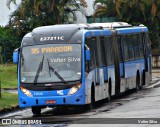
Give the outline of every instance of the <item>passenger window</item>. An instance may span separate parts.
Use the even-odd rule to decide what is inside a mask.
[[[123,60],[123,55],[122,51],[121,38],[122,37],[118,36],[118,49],[120,61],[121,63]]]
[[[90,49],[91,61],[90,59],[89,64],[90,68],[96,67],[95,66],[96,62],[95,64],[96,60],[95,57],[95,53],[94,49],[95,51],[94,46],[94,41],[91,37],[87,37],[89,38],[86,38],[86,44],[89,48]]]
[[[134,47],[134,54],[135,58],[139,58],[140,56],[140,52],[139,41],[137,41],[137,37],[138,36],[134,35],[133,35],[132,39],[133,37]]]
[[[96,64],[97,68],[98,67],[102,66],[102,54],[100,42],[100,38],[98,37],[96,37],[95,48]]]
[[[124,56],[126,57],[124,57],[126,62],[128,59],[129,61],[129,54],[128,43],[127,36],[125,35],[123,36],[122,37],[122,41],[124,48]]]
[[[101,37],[100,40],[100,44],[101,50],[100,48],[101,54],[102,64],[103,66],[107,65],[107,61],[106,63],[107,59],[107,53],[105,49],[105,41],[104,37]]]

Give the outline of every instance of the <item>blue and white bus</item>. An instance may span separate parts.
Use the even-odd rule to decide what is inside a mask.
[[[120,22],[115,22],[113,23],[80,24],[71,24],[46,26],[35,28],[32,32],[25,35],[21,43],[21,47],[14,51],[13,56],[13,62],[18,64],[18,89],[19,107],[32,107],[33,114],[40,114],[43,107],[50,107],[70,105],[91,105],[100,100],[106,99],[110,100],[111,96],[117,96],[126,91],[132,89],[141,89],[145,84],[149,84],[151,80],[151,52],[147,26],[132,26],[126,23]]]

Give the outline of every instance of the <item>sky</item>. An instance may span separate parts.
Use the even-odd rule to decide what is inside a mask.
[[[18,7],[12,3],[11,4],[10,8],[12,9],[9,10],[6,4],[6,1],[8,0],[0,0],[0,25],[3,26],[7,25],[7,24],[9,20],[9,15]],[[18,5],[21,1],[22,0],[16,0],[16,2]]]

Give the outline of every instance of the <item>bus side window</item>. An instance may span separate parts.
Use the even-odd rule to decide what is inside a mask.
[[[140,52],[139,41],[137,39],[137,35],[135,34],[136,35],[132,35],[132,39],[134,44],[134,53],[135,59],[140,57]]]
[[[129,60],[129,53],[127,40],[127,36],[125,35],[122,36],[122,41],[123,45],[124,49],[123,47],[124,51],[125,61]]]
[[[90,50],[91,60],[89,62],[89,69],[94,68],[95,64],[95,58],[94,47],[93,43],[94,45],[92,38],[91,37],[87,37],[86,40],[86,42],[85,42],[87,46],[88,46]]]
[[[121,63],[123,60],[123,56],[122,53],[123,55],[122,51],[121,38],[121,36],[118,36],[118,49],[120,61]]]
[[[95,49],[96,61],[96,65],[97,67],[101,67],[102,65],[102,57],[101,44],[100,45],[101,41],[100,43],[100,37],[96,37],[96,42]]]
[[[134,45],[133,36],[131,35],[127,35],[128,49],[129,53],[127,54],[129,54],[129,58],[130,60],[134,59]]]
[[[105,39],[106,47],[105,45],[107,52],[107,65],[112,65],[113,63],[113,56],[112,51],[113,49],[112,48],[113,44],[112,46],[112,41],[111,37],[106,37]]]
[[[105,41],[105,37],[101,37],[100,39],[100,43],[101,47],[100,45],[101,49],[101,53],[102,65],[105,66],[107,65],[107,52],[105,44],[106,44]]]
[[[143,58],[144,56],[144,51],[143,44],[142,35],[141,34],[137,34],[137,40],[139,43],[140,53],[140,57]]]

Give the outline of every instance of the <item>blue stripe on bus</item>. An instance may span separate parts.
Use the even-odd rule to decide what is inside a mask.
[[[108,81],[108,76],[107,71],[108,73],[107,67],[103,67],[104,77],[105,82],[107,79]]]
[[[131,28],[124,28],[116,29],[118,35],[132,33],[137,33],[148,32],[148,29],[145,27],[133,27]]]
[[[125,68],[125,78],[134,77],[136,76],[137,72],[137,70],[139,70],[141,74],[142,70],[140,69],[144,68],[144,60],[145,59],[141,58],[139,59],[138,59],[130,61],[124,62],[125,66],[124,64]],[[122,68],[119,70],[123,71]]]
[[[112,32],[109,30],[93,30],[87,31],[88,30],[84,31],[84,39],[87,35],[87,37],[96,36],[111,36]]]

